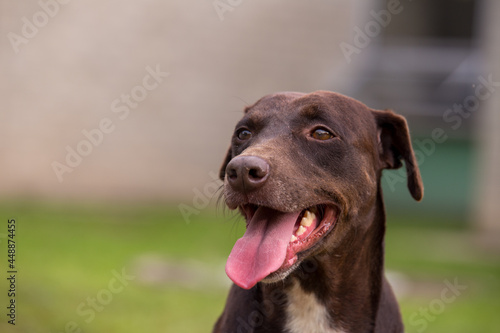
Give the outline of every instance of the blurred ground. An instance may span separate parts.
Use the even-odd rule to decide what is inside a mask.
[[[243,232],[243,224],[229,212],[206,210],[186,223],[175,207],[151,206],[103,206],[87,205],[61,206],[56,204],[27,202],[0,205],[0,217],[16,217],[18,248],[18,318],[16,327],[0,322],[0,331],[8,333],[20,332],[27,333],[70,332],[79,327],[84,332],[102,333],[115,332],[208,332],[223,308],[229,284],[224,272],[224,262],[235,241]],[[500,303],[500,256],[484,251],[465,224],[445,223],[416,216],[412,219],[389,216],[386,252],[389,275],[400,300],[407,332],[452,333],[498,333],[500,322],[497,313]],[[7,290],[7,280],[1,279],[0,290]],[[4,233],[0,245],[3,254],[6,250]]]

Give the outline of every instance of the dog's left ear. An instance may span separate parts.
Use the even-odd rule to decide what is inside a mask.
[[[229,148],[223,162],[219,172],[219,177],[223,182],[225,178],[226,168],[226,167],[231,160],[232,158],[232,154],[231,147],[229,147]]]
[[[423,196],[423,184],[418,166],[411,143],[409,131],[405,118],[396,114],[390,110],[381,111],[377,110],[372,110],[372,114],[374,115],[378,130],[379,150],[380,160],[382,164],[382,168],[389,169],[399,169],[402,165],[402,160],[404,160],[407,173],[407,182],[408,188],[413,198],[419,202]]]

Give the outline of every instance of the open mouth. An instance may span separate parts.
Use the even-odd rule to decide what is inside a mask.
[[[247,222],[247,229],[243,237],[236,242],[226,264],[226,272],[233,282],[244,289],[250,289],[258,282],[270,275],[274,275],[289,270],[298,260],[299,256],[306,253],[314,248],[320,238],[325,236],[335,223],[337,215],[337,211],[335,207],[328,205],[318,205],[310,207],[298,212],[287,213],[263,206],[248,204],[239,207]]]

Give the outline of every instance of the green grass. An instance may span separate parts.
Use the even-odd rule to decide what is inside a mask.
[[[422,226],[417,223],[407,224],[396,223],[393,225],[389,224],[386,240],[386,264],[388,269],[404,273],[409,280],[409,290],[400,297],[402,313],[407,332],[452,332],[456,333],[477,332],[499,332],[500,322],[497,312],[500,307],[500,253],[487,251],[480,243],[478,236],[462,224],[441,224],[437,221],[431,221]],[[456,295],[452,294],[446,281],[463,286],[464,290],[459,290]],[[428,315],[423,315],[426,310]]]
[[[235,241],[242,234],[242,223],[228,215],[207,210],[185,222],[176,207],[115,205],[109,207],[88,205],[71,206],[30,203],[5,203],[0,205],[0,240],[0,308],[5,309],[8,301],[6,273],[7,267],[6,230],[8,217],[17,220],[17,315],[16,326],[7,325],[4,309],[0,322],[0,332],[27,332],[31,333],[66,332],[191,332],[209,332],[224,305],[227,289],[223,275],[223,264]],[[388,269],[403,274],[405,287],[400,297],[401,307],[408,332],[499,332],[500,322],[496,312],[500,307],[500,255],[481,250],[468,230],[462,223],[459,227],[434,223],[402,223],[398,217],[390,219],[386,248]],[[427,320],[425,331],[418,311],[438,305],[446,280],[453,282],[455,278],[468,288],[437,313],[431,311],[432,320]],[[172,265],[167,266],[167,278],[153,283],[145,280],[136,264],[145,258],[159,258]],[[123,270],[133,278],[124,285],[118,283],[113,272]],[[99,297],[106,302],[97,304],[94,310],[88,301]]]

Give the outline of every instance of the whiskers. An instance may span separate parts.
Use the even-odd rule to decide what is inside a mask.
[[[222,184],[217,190],[214,196],[217,196],[216,203],[216,215],[222,215],[224,223],[231,223],[232,227],[231,228],[231,233],[234,234],[237,232],[238,225],[245,220],[238,209],[232,210],[228,208],[225,202],[226,199],[224,191],[224,184]]]
[[[227,211],[227,207],[225,204],[224,185],[225,184],[221,184],[214,194],[214,197],[216,197],[216,212],[219,213],[220,209],[221,211],[222,209],[224,216]]]

